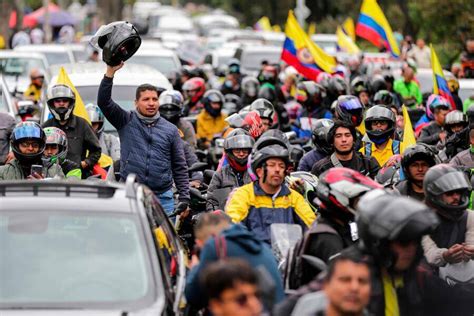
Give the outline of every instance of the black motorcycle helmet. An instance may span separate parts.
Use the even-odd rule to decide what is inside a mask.
[[[364,78],[361,76],[356,76],[351,82],[351,92],[352,94],[357,96],[362,92],[368,92],[367,84],[365,78]]]
[[[242,79],[241,85],[242,89],[242,97],[246,97],[252,99],[256,98],[260,87],[260,84],[256,77],[247,76]]]
[[[275,129],[271,129],[262,134],[259,138],[255,143],[253,150],[254,152],[268,146],[275,144],[282,146],[288,149],[288,151],[291,145],[288,138],[287,137],[281,130]]]
[[[469,204],[469,196],[471,188],[471,184],[464,173],[447,164],[439,164],[429,169],[425,176],[423,186],[425,194],[425,198],[426,204],[436,209],[436,210],[441,216],[454,221],[460,218],[468,206]],[[461,199],[458,206],[445,203],[442,198],[442,194],[454,191],[461,191]]]
[[[359,240],[361,241],[360,246],[372,256],[377,264],[390,270],[393,269],[397,259],[396,254],[391,251],[389,243],[392,241],[399,241],[403,242],[412,241],[420,241],[423,236],[430,233],[435,229],[439,222],[435,213],[428,207],[424,204],[416,200],[410,198],[387,193],[380,190],[375,190],[364,195],[360,200],[357,207],[356,223],[358,228]],[[418,247],[417,257],[413,262],[412,266],[416,265],[423,256],[423,251],[420,244]]]
[[[466,114],[468,118],[469,126],[470,129],[474,128],[474,105],[472,105],[467,109]]]
[[[335,113],[338,119],[345,121],[355,126],[359,126],[363,119],[363,107],[361,103],[357,97],[350,95],[342,95],[338,97],[336,106]]]
[[[252,102],[252,103],[249,110],[258,112],[261,118],[270,120],[270,126],[273,122],[275,112],[274,108],[271,102],[264,98],[259,98]]]
[[[61,121],[67,121],[72,113],[74,109],[75,105],[75,94],[69,86],[62,84],[56,84],[48,89],[47,98],[47,102],[49,110],[56,120]],[[65,99],[69,101],[68,107],[62,108],[56,108],[54,105],[54,101],[58,99]]]
[[[183,97],[179,91],[175,90],[168,90],[161,93],[159,99],[159,109],[160,115],[166,119],[174,124],[178,123],[180,117],[182,116],[184,107],[183,104]]]
[[[374,104],[390,106],[395,104],[394,98],[392,93],[387,90],[380,90],[376,92],[373,98],[373,102]]]
[[[13,130],[11,135],[10,144],[15,157],[21,164],[26,165],[31,164],[37,162],[41,162],[41,158],[45,149],[46,145],[46,136],[43,130],[39,124],[35,122],[30,121],[26,121],[17,124]],[[39,149],[37,153],[31,154],[25,154],[21,152],[20,147],[20,143],[25,141],[36,141],[39,145]]]
[[[326,91],[322,86],[318,84],[313,81],[304,81],[297,84],[297,98],[298,102],[308,109],[312,109],[322,104],[323,100],[326,96]]]
[[[218,90],[214,89],[211,89],[206,92],[203,96],[203,102],[205,110],[212,116],[214,117],[218,117],[220,115],[225,99],[224,95]],[[212,108],[211,103],[220,103],[220,107],[221,108],[217,109]]]
[[[385,143],[389,139],[393,136],[395,129],[395,125],[396,121],[395,114],[391,110],[384,106],[380,105],[376,105],[368,110],[365,117],[365,126],[367,134],[370,140],[374,143],[378,145]],[[375,130],[372,129],[372,121],[385,121],[388,123],[388,127],[385,131]]]
[[[260,99],[262,98],[267,100],[273,104],[277,99],[277,97],[275,89],[272,85],[268,84],[263,84],[260,88],[258,92],[258,98]]]
[[[102,49],[103,62],[111,66],[116,66],[132,57],[141,45],[141,39],[137,30],[133,24],[123,21],[109,23],[111,24],[101,26],[91,40],[91,44],[98,49]]]
[[[348,89],[346,81],[340,76],[335,76],[331,77],[329,83],[329,88],[328,86],[329,91],[332,95],[337,97],[338,96],[345,95],[348,93]]]
[[[445,130],[447,130],[449,134],[453,134],[452,128],[457,125],[463,126],[462,127],[462,129],[466,128],[469,124],[467,116],[463,112],[456,110],[449,112],[446,116],[444,126]]]
[[[290,163],[289,158],[289,152],[287,147],[282,146],[278,144],[272,144],[259,149],[254,151],[252,155],[251,162],[252,170],[256,171],[258,168],[262,167],[267,160],[271,158],[278,158],[283,160],[288,167],[289,163]],[[265,182],[265,175],[264,180]]]
[[[248,149],[250,153],[254,144],[253,138],[246,132],[242,129],[238,129],[239,131],[229,133],[224,142],[224,149],[229,159],[231,159],[241,166],[245,166],[247,163],[248,157],[243,159],[237,157],[233,154],[232,150],[237,149]]]
[[[424,161],[428,163],[430,167],[434,166],[436,163],[436,159],[435,155],[432,150],[427,147],[426,145],[422,144],[416,144],[405,149],[402,156],[401,163],[402,170],[405,176],[409,179],[411,178],[408,168],[412,163],[419,160]]]
[[[375,95],[378,91],[383,90],[387,90],[387,85],[385,80],[383,76],[378,74],[371,77],[373,78],[370,79],[368,84],[369,92],[371,95]]]
[[[315,124],[315,126],[312,132],[312,141],[315,147],[320,151],[328,155],[332,153],[332,146],[328,139],[328,135],[331,128],[334,124],[333,120],[329,119],[318,119]]]

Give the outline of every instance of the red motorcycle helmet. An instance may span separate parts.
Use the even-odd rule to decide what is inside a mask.
[[[316,191],[318,208],[321,215],[330,218],[334,218],[347,223],[355,220],[355,209],[354,204],[359,197],[368,192],[375,189],[383,189],[382,185],[354,170],[342,167],[336,167],[328,170],[319,176],[319,182]]]
[[[194,78],[189,79],[184,83],[182,88],[184,96],[185,96],[186,100],[190,100],[193,104],[199,101],[204,94],[206,90],[205,84],[205,80],[202,78],[198,77],[194,77]]]

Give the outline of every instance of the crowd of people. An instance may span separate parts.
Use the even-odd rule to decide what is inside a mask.
[[[473,315],[474,223],[471,180],[474,160],[474,96],[462,101],[457,93],[459,84],[455,76],[446,78],[455,104],[440,95],[422,95],[416,77],[416,65],[412,62],[403,63],[401,79],[395,80],[390,70],[370,73],[360,60],[349,64],[345,75],[321,73],[316,80],[306,80],[293,69],[264,61],[256,77],[242,74],[238,60],[231,60],[221,78],[196,66],[185,66],[173,84],[175,90],[163,90],[150,83],[141,84],[136,90],[134,110],[127,111],[112,99],[114,76],[125,65],[107,66],[97,94],[97,103],[85,106],[91,123],[74,113],[77,96],[69,85],[59,84],[47,87],[46,102],[52,116],[41,124],[26,119],[18,124],[8,115],[0,114],[1,180],[64,178],[70,181],[93,178],[125,180],[130,173],[153,191],[173,221],[175,215],[193,218],[195,243],[185,293],[191,311],[205,310],[216,316],[273,314],[281,315]],[[285,259],[286,266],[279,265],[271,249],[273,224],[298,225],[304,234]],[[24,97],[34,102],[42,98],[44,75],[33,69],[30,87]],[[191,189],[206,190],[206,212],[195,215],[190,207]],[[429,55],[423,40],[405,54],[423,68]],[[406,144],[402,104],[407,107],[417,140],[416,144]],[[205,161],[214,171],[208,184],[200,171],[188,171],[198,161]],[[317,179],[314,185],[287,176],[297,170]],[[117,130],[118,137],[104,132],[105,119]]]

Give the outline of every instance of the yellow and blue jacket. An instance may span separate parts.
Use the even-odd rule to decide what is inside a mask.
[[[242,223],[260,239],[268,243],[271,243],[270,225],[274,223],[300,224],[304,230],[312,224],[317,217],[305,200],[302,195],[283,184],[280,191],[274,196],[269,195],[262,190],[258,184],[257,180],[234,190],[229,196],[225,210],[227,215],[229,215],[234,223]]]

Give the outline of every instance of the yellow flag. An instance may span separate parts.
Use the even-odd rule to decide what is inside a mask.
[[[281,25],[273,25],[272,28],[273,31],[279,33],[283,32],[282,31],[281,27],[279,26]]]
[[[416,139],[414,133],[414,132],[407,108],[404,104],[402,107],[403,113],[404,125],[404,129],[403,140],[400,144],[400,153],[403,154],[404,150],[407,148],[416,144]]]
[[[272,27],[269,18],[265,16],[263,16],[255,23],[254,28],[258,31],[272,31]]]
[[[337,29],[336,33],[337,37],[337,43],[340,49],[350,54],[356,54],[360,53],[360,51],[359,47],[355,44],[351,38],[343,32],[342,28],[338,26]]]
[[[314,21],[312,22],[308,25],[308,36],[310,36],[316,33],[316,24]]]
[[[100,158],[98,162],[98,165],[99,163],[100,167],[105,168],[111,166],[113,163],[113,159],[109,156],[103,153],[102,153]]]
[[[349,18],[346,19],[343,24],[342,27],[343,32],[351,38],[354,43],[356,41],[356,37],[354,23],[353,19],[349,17]]]
[[[75,95],[75,108],[74,106],[73,114],[84,119],[90,124],[91,124],[91,122],[86,110],[85,106],[81,97],[74,85],[72,83],[64,67],[61,67],[58,75],[57,84],[63,84],[71,88]]]

